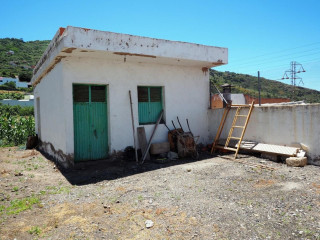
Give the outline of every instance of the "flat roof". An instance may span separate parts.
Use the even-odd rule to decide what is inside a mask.
[[[228,49],[224,48],[184,42],[152,38],[90,29],[69,26],[66,28],[60,28],[55,35],[34,69],[34,75],[31,81],[33,85],[37,84],[44,76],[54,68],[54,66],[64,58],[70,57],[101,58],[123,61],[124,57],[129,62],[147,62],[173,65],[196,66],[206,69],[216,66],[227,64],[228,60]]]

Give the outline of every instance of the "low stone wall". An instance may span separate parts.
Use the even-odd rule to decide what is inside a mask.
[[[18,105],[22,107],[29,106],[34,106],[34,99],[26,100],[21,100],[7,99],[3,99],[5,100],[0,100],[0,103],[4,104],[2,105],[7,105],[14,106]]]
[[[252,113],[244,139],[244,140],[253,141],[263,143],[300,147],[300,142],[308,147],[307,155],[308,155],[308,164],[320,165],[320,104],[306,104],[308,105],[264,106],[255,106]],[[214,109],[209,111],[209,138],[213,140],[219,126],[224,109]],[[221,136],[221,138],[227,138],[236,109],[231,109]],[[234,136],[240,136],[239,130],[235,130]],[[243,125],[242,123],[236,125]]]

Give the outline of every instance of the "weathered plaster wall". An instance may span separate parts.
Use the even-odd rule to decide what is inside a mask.
[[[320,165],[320,104],[312,104],[308,105],[275,106],[267,106],[255,107],[252,113],[244,139],[258,142],[291,146],[297,146],[297,144],[303,143],[309,147],[308,158],[309,163]],[[223,113],[223,109],[215,109],[209,111],[209,127],[210,137],[213,141]],[[221,138],[226,138],[232,123],[235,109],[232,109],[228,118],[226,124],[222,133]]]
[[[41,81],[35,88],[34,93],[35,105],[35,109],[36,133],[38,133],[38,122],[37,115],[39,110],[36,103],[38,96],[40,99],[40,120],[41,132],[40,136],[42,144],[40,148],[59,161],[66,167],[70,164],[69,163],[64,155],[67,149],[66,146],[66,124],[64,108],[64,93],[62,87],[62,69],[63,67],[61,63],[58,63],[54,69],[45,76],[45,81]]]
[[[108,85],[108,90],[109,148],[110,152],[122,150],[127,146],[132,146],[133,142],[129,96],[128,91],[131,90],[135,123],[135,127],[138,127],[138,119],[137,86],[162,86],[164,89],[164,109],[165,119],[170,128],[173,128],[170,120],[175,120],[178,115],[185,129],[187,129],[185,118],[189,119],[191,129],[195,135],[201,135],[200,141],[208,141],[208,118],[209,94],[208,73],[204,72],[198,67],[189,67],[133,62],[118,62],[102,61],[101,59],[67,58],[62,60],[63,68],[63,94],[65,98],[61,106],[64,114],[63,118],[65,122],[66,140],[66,154],[73,154],[74,149],[73,128],[73,111],[72,88],[72,83],[95,84],[103,84]],[[158,128],[154,138],[153,142],[167,141],[167,129],[162,123]],[[146,130],[147,140],[149,138],[153,129],[154,125],[144,125]]]

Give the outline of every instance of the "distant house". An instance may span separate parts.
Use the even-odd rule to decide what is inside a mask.
[[[164,111],[163,120],[172,129],[171,121],[178,116],[183,120],[183,124],[186,128],[185,119],[188,118],[194,135],[200,135],[200,142],[207,143],[212,140],[208,135],[209,79],[208,68],[226,64],[228,59],[228,50],[224,48],[181,42],[157,39],[88,29],[73,27],[59,29],[35,68],[32,83],[35,88],[35,99],[36,131],[41,141],[40,148],[59,161],[63,166],[67,167],[78,162],[102,159],[116,151],[123,150],[128,146],[133,146],[133,139],[129,95],[129,89],[132,94],[133,113],[135,127],[144,126],[148,140],[162,109]],[[162,122],[158,128],[153,142],[167,141],[167,129]]]
[[[9,55],[14,55],[15,52],[11,50],[10,50],[6,53]]]
[[[24,82],[20,82],[19,79],[14,78],[0,77],[0,85],[2,85],[8,82],[14,82],[16,83],[16,87],[22,87],[26,88],[28,87],[28,83]]]

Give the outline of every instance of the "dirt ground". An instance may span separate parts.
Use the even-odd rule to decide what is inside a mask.
[[[147,163],[141,167],[132,162],[118,161],[114,163],[97,162],[68,172],[60,170],[50,161],[35,150],[24,150],[17,148],[0,148],[0,239],[159,239],[320,239],[320,168],[309,165],[303,168],[295,168],[252,156],[240,155],[242,163],[231,161],[233,155],[210,156],[207,154],[201,155],[202,161],[178,160],[167,163]],[[257,163],[275,168],[275,170],[261,169],[248,163]],[[146,227],[146,220],[151,220],[153,224],[151,228]]]

